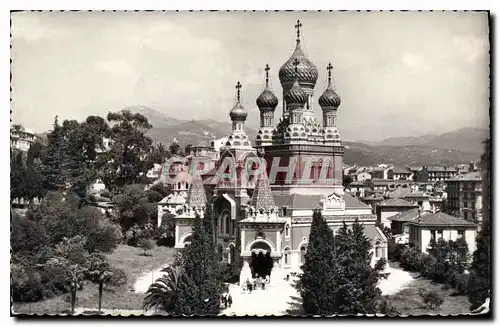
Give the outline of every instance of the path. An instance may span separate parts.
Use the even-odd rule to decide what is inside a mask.
[[[161,267],[152,271],[147,272],[143,274],[135,281],[133,289],[134,289],[134,292],[139,293],[146,293],[150,285],[152,284],[159,278],[165,274],[162,270],[172,263],[170,262]]]
[[[414,278],[408,271],[404,271],[403,269],[399,268],[388,267],[384,272],[390,273],[389,278],[380,280],[378,286],[382,292],[382,295],[389,295],[394,294],[405,288],[410,285]]]
[[[221,315],[235,315],[239,316],[250,315],[260,316],[273,315],[279,316],[282,315],[300,315],[302,312],[301,299],[297,292],[292,286],[292,282],[280,281],[276,286],[270,287],[266,290],[257,290],[250,293],[242,293],[241,289],[238,285],[230,284],[230,293],[233,299],[233,303],[232,307],[224,310]],[[399,268],[388,267],[385,272],[390,273],[387,279],[381,280],[378,285],[384,295],[394,294],[409,285],[414,279],[409,273]]]
[[[238,316],[251,315],[259,316],[276,315],[299,314],[301,309],[300,299],[295,289],[291,286],[290,282],[281,281],[275,286],[271,286],[265,290],[256,290],[251,293],[242,293],[241,288],[237,285],[231,283],[229,291],[233,299],[232,307],[224,310],[220,315],[234,315]]]

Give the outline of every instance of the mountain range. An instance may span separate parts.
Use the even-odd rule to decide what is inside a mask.
[[[477,128],[468,127],[441,134],[432,134],[416,137],[392,137],[379,142],[349,141],[344,141],[345,149],[344,160],[345,164],[355,164],[363,166],[369,166],[384,163],[390,163],[396,166],[403,167],[407,165],[449,165],[463,163],[478,160],[483,151],[483,141],[489,136],[489,130]],[[176,139],[182,147],[188,144],[196,145],[203,144],[208,145],[211,140],[229,135],[231,131],[231,123],[211,119],[199,120],[183,120],[170,117],[154,109],[142,106],[127,108],[134,112],[138,112],[146,116],[153,127],[147,134],[156,142],[160,142],[168,146]],[[254,141],[257,131],[247,125],[245,129],[250,139]]]
[[[354,164],[366,166],[384,163],[390,163],[396,166],[417,165],[448,165],[468,162],[479,159],[483,149],[482,142],[488,135],[488,130],[476,128],[463,128],[454,131],[438,135],[427,135],[419,137],[399,137],[389,138],[377,143],[344,141],[345,149],[344,160],[345,164]],[[153,127],[148,134],[154,141],[170,144],[175,138],[183,147],[187,144],[207,144],[214,138],[218,138],[228,135],[231,131],[231,123],[225,123],[210,119],[206,120],[181,120],[169,117],[153,109],[145,107],[141,107],[136,110],[148,118]],[[250,139],[255,139],[257,131],[246,126],[246,132]]]
[[[485,129],[469,127],[465,127],[457,130],[438,135],[432,134],[415,137],[395,137],[386,139],[380,142],[375,143],[372,145],[393,146],[417,146],[415,145],[432,147],[440,149],[449,149],[480,154],[483,152],[484,147],[482,143],[489,135],[489,130]]]

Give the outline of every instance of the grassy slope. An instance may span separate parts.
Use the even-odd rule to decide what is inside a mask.
[[[105,287],[103,294],[102,304],[102,308],[111,309],[141,309],[143,294],[134,293],[130,291],[135,281],[142,273],[159,268],[172,260],[175,252],[174,249],[163,247],[157,247],[151,251],[152,256],[144,256],[142,249],[124,245],[120,245],[114,252],[108,255],[109,262],[113,267],[124,269],[127,275],[128,281],[127,285],[117,288]],[[38,314],[49,313],[58,313],[70,309],[70,303],[68,295],[64,294],[53,298],[42,301],[31,303],[14,303],[13,308],[13,312],[18,313],[34,313]],[[98,286],[91,283],[86,282],[83,289],[77,293],[77,307],[94,308],[98,308]]]
[[[411,315],[415,316],[424,315],[430,315],[437,314],[446,316],[450,315],[465,314],[470,312],[470,303],[467,297],[462,295],[453,296],[453,290],[443,290],[443,284],[439,284],[423,278],[419,278],[415,280],[406,288],[393,295],[389,295],[388,298],[397,309],[401,315]],[[423,288],[428,291],[434,290],[443,295],[444,301],[440,309],[434,311],[426,307],[418,294],[419,288]]]

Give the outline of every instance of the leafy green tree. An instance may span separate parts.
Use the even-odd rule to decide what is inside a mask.
[[[303,300],[303,306],[305,311],[309,314],[315,314],[330,315],[334,313],[334,304],[335,300],[332,296],[331,290],[333,286],[331,283],[333,281],[332,276],[333,273],[332,266],[334,262],[334,250],[333,235],[332,231],[322,217],[320,211],[315,211],[313,215],[307,250],[305,257],[305,262],[302,266],[302,273],[296,286]]]
[[[112,188],[116,187],[120,188],[126,185],[137,183],[147,182],[146,174],[149,169],[153,167],[153,162],[150,160],[152,140],[144,134],[152,128],[146,117],[138,113],[133,113],[128,110],[123,110],[116,113],[109,113],[107,119],[111,125],[111,148],[103,157],[104,167],[103,180],[107,187]]]
[[[124,231],[129,230],[133,225],[143,226],[149,223],[155,222],[157,218],[157,201],[151,202],[148,192],[144,191],[144,186],[139,184],[135,184],[131,185],[127,185],[121,194],[116,195],[113,199],[118,214],[119,222]]]
[[[333,278],[335,282],[333,292],[338,300],[335,303],[335,312],[343,314],[372,313],[377,311],[376,305],[381,295],[381,291],[377,286],[380,277],[380,273],[383,269],[385,264],[384,260],[377,262],[374,268],[371,267],[372,255],[371,250],[372,246],[365,234],[363,225],[357,220],[352,225],[351,229],[344,223],[335,236],[335,261]]]
[[[154,282],[149,288],[143,301],[143,309],[147,311],[152,309],[161,310],[170,313],[174,308],[174,306],[180,294],[179,286],[183,273],[182,267],[177,265],[169,266],[164,270],[165,274]]]
[[[65,153],[64,136],[62,127],[59,123],[58,118],[56,115],[54,122],[52,131],[47,136],[48,144],[41,156],[42,166],[41,172],[44,177],[44,189],[51,191],[58,191],[66,189],[65,172],[64,173]]]
[[[86,245],[86,249],[91,253],[99,251],[105,253],[110,253],[117,248],[118,244],[122,241],[123,237],[120,226],[114,223],[109,219],[97,208],[89,206],[86,206],[79,209],[76,214],[78,221],[82,221],[84,227],[77,233],[86,237],[87,241]]]
[[[195,218],[193,227],[192,240],[191,244],[184,249],[181,261],[184,272],[184,275],[179,284],[179,295],[173,306],[172,312],[177,315],[215,315],[219,313],[220,309],[220,297],[223,283],[220,271],[220,265],[216,260],[215,245],[213,233],[213,221],[214,217],[212,211],[211,206],[208,206],[203,219],[203,224],[199,217]]]
[[[56,267],[64,271],[65,281],[70,292],[71,302],[71,313],[74,314],[77,296],[77,291],[83,287],[83,282],[86,271],[88,253],[85,249],[86,238],[80,236],[76,236],[72,238],[65,238],[55,247],[54,256],[45,264],[50,267]]]
[[[26,193],[27,185],[25,177],[26,171],[24,163],[23,154],[21,151],[11,149],[10,155],[10,166],[11,170],[10,174],[11,178],[11,200],[25,198]]]
[[[99,297],[98,308],[99,314],[101,311],[102,297],[103,293],[103,289],[104,285],[110,283],[112,280],[113,275],[115,271],[110,265],[107,259],[103,254],[99,253],[92,253],[88,258],[88,265],[85,272],[86,274],[86,278],[92,282],[98,285],[99,291]]]
[[[176,155],[182,156],[182,150],[179,143],[178,142],[174,140],[175,141],[170,144],[168,152],[169,152],[171,156]]]
[[[473,259],[470,268],[469,287],[469,300],[471,303],[471,311],[482,305],[486,299],[490,296],[491,284],[491,226],[489,220],[486,220],[476,239],[476,249],[473,254]]]

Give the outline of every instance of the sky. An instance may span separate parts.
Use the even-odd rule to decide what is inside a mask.
[[[257,129],[259,113],[255,101],[264,87],[264,66],[269,63],[272,88],[281,101],[282,91],[277,72],[292,54],[296,38],[294,25],[299,18],[302,23],[302,43],[308,57],[319,69],[319,77],[315,89],[316,112],[319,119],[322,113],[317,101],[326,86],[326,66],[332,62],[335,88],[343,100],[338,112],[337,126],[345,140],[375,141],[398,136],[415,136],[452,131],[464,127],[489,128],[489,61],[488,18],[486,13],[464,12],[159,12],[13,12],[11,25],[12,121],[38,133],[51,128],[54,118],[83,120],[90,115],[105,115],[128,107],[145,106],[177,119],[212,119],[229,123],[229,112],[235,101],[235,84],[241,81],[244,106],[248,111],[247,125]],[[277,106],[275,117],[281,116],[281,105]]]

